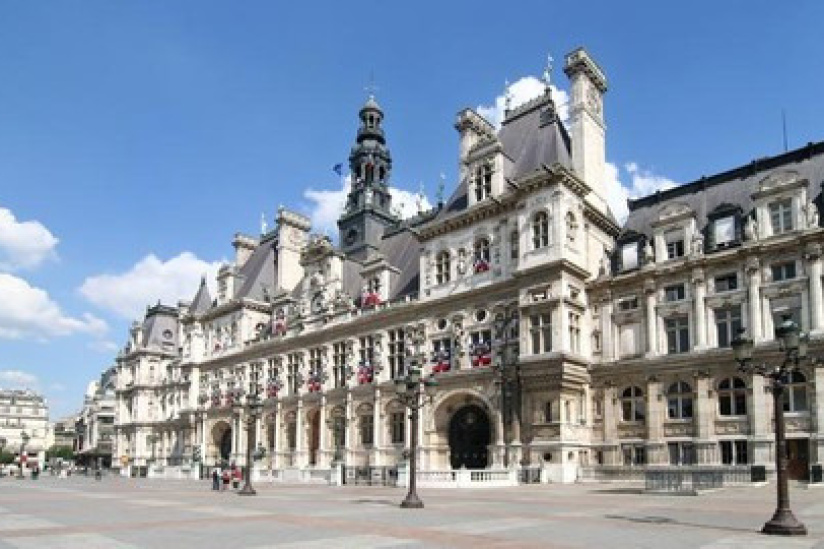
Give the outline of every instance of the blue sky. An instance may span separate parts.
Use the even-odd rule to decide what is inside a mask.
[[[450,192],[458,165],[454,114],[464,107],[494,107],[508,79],[519,99],[533,91],[549,51],[557,61],[552,77],[559,102],[568,86],[560,68],[562,55],[583,44],[608,74],[610,89],[606,98],[607,150],[617,211],[624,197],[691,180],[783,151],[781,112],[786,111],[789,148],[824,139],[823,4],[819,2],[496,2],[271,2],[149,1],[20,2],[0,0],[0,387],[30,386],[47,394],[55,418],[79,408],[87,383],[112,362],[131,319],[149,302],[191,297],[201,274],[232,255],[231,238],[235,232],[257,233],[264,212],[270,224],[279,203],[309,214],[327,224],[340,198],[341,182],[330,168],[346,158],[357,128],[357,113],[373,74],[394,161],[393,183],[407,205],[421,186],[432,202],[442,172]]]

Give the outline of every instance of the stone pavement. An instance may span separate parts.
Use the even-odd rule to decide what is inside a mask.
[[[755,533],[774,511],[775,485],[731,488],[695,497],[647,495],[628,485],[548,485],[486,490],[420,490],[426,509],[408,510],[397,508],[405,493],[402,488],[259,485],[257,497],[240,497],[231,492],[212,492],[208,482],[107,478],[98,483],[91,477],[56,478],[47,476],[37,481],[0,478],[0,548],[64,549],[191,548],[206,549],[214,547],[336,549],[470,547],[474,549],[524,547],[697,548],[824,547],[824,488],[791,487],[792,507],[811,532],[807,538],[774,538]]]

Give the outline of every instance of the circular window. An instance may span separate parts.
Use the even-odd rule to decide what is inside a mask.
[[[447,326],[447,320],[443,318],[439,319],[438,318],[436,325],[439,330],[444,330]]]
[[[173,335],[173,333],[172,331],[167,329],[162,334],[165,339],[172,339]]]
[[[478,309],[475,313],[475,318],[477,322],[483,322],[487,320],[488,316],[488,312],[484,309]]]

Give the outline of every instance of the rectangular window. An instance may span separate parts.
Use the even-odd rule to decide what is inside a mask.
[[[405,365],[405,333],[403,329],[395,329],[389,331],[389,343],[388,347],[389,355],[390,379],[393,380],[406,374]]]
[[[569,325],[569,329],[570,351],[576,353],[580,353],[580,340],[581,334],[580,319],[580,315],[576,313],[570,312],[568,316]]]
[[[681,353],[689,352],[689,321],[688,317],[676,317],[666,319],[665,324],[665,328],[667,336],[668,354]]]
[[[665,234],[665,238],[667,251],[667,255],[668,259],[672,259],[684,256],[685,251],[684,240],[684,234],[682,230],[677,231],[673,231]]]
[[[634,310],[638,309],[639,305],[638,296],[633,296],[631,297],[621,298],[618,302],[618,307],[619,311],[625,311]]]
[[[732,339],[737,335],[739,330],[742,326],[741,315],[741,306],[728,309],[720,309],[715,311],[717,342],[719,348],[725,348],[730,347]]]
[[[401,411],[399,412],[392,412],[390,417],[391,433],[391,442],[394,444],[402,444],[405,440],[405,412]]]
[[[332,347],[333,353],[333,365],[334,387],[337,388],[344,387],[346,384],[347,356],[346,343],[342,341],[334,343]]]
[[[676,301],[684,300],[686,296],[685,288],[685,284],[678,284],[665,287],[665,301],[669,302]]]
[[[298,375],[300,367],[301,358],[299,353],[290,353],[287,357],[287,378],[288,390],[290,395],[297,395],[299,391]]]
[[[669,460],[670,465],[682,466],[683,465],[694,465],[696,461],[695,449],[693,444],[689,442],[668,442]]]
[[[288,446],[290,450],[296,450],[297,432],[297,426],[296,422],[292,422],[288,424],[287,430],[288,442]]]
[[[796,278],[796,265],[794,261],[784,262],[786,263],[775,264],[771,266],[772,276],[773,281],[782,281]]]
[[[749,463],[748,454],[748,444],[746,440],[723,440],[719,442],[721,454],[721,460],[723,465],[745,465]]]
[[[370,335],[368,336],[363,336],[359,338],[359,352],[360,364],[364,366],[371,366],[374,355],[374,336]]]
[[[626,444],[621,446],[622,450],[624,465],[627,466],[641,466],[646,464],[646,456],[645,447],[642,445],[632,445]]]
[[[623,246],[621,250],[622,270],[630,270],[638,267],[638,247],[637,243],[631,243]]]
[[[793,230],[792,213],[792,199],[785,199],[769,205],[770,217],[772,231],[774,235],[785,233]]]
[[[715,292],[717,293],[735,290],[738,289],[737,278],[737,273],[728,274],[716,277],[714,281],[715,288]]]
[[[734,216],[729,216],[715,220],[713,225],[714,233],[714,239],[716,247],[723,247],[735,241],[735,220]]]
[[[374,432],[374,415],[364,415],[360,417],[361,444],[365,445],[372,445],[374,440],[373,436]]]
[[[552,348],[551,325],[551,313],[546,313],[534,314],[530,316],[530,331],[532,347],[532,354],[539,354],[551,352]]]

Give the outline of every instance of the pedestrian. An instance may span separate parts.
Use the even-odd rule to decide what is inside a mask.
[[[217,491],[221,490],[220,489],[220,475],[217,468],[215,468],[214,470],[213,468],[212,479],[212,490]]]
[[[228,470],[224,470],[222,474],[223,490],[223,491],[227,490],[230,482],[230,474]]]
[[[242,476],[241,468],[240,467],[236,467],[233,472],[233,487],[234,489],[238,489]]]

